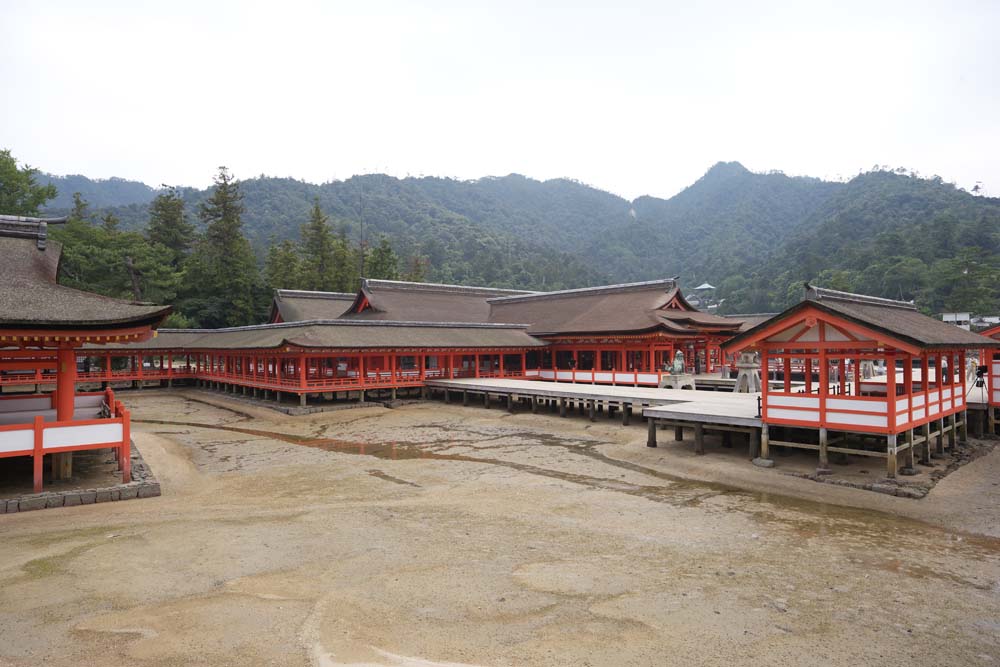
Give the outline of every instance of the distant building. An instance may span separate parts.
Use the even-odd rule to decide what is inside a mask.
[[[953,313],[942,313],[942,321],[946,323],[952,324],[967,331],[971,331],[971,313],[967,312],[957,312]]]

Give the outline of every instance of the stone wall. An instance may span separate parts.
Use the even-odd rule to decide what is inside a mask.
[[[14,498],[0,499],[0,514],[20,512],[57,507],[62,507],[161,496],[160,485],[145,462],[133,441],[131,445],[131,482],[100,488],[75,489],[56,492],[47,492],[19,496]]]

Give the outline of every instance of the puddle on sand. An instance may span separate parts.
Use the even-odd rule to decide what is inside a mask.
[[[1000,560],[1000,539],[976,535],[968,535],[915,520],[875,511],[841,506],[761,492],[739,490],[717,483],[681,479],[655,469],[609,457],[597,450],[603,442],[557,436],[536,431],[510,431],[498,436],[495,432],[483,433],[474,428],[445,423],[414,425],[412,429],[431,429],[437,432],[460,434],[468,438],[404,443],[368,443],[303,436],[246,427],[150,419],[133,419],[133,423],[161,424],[232,432],[345,454],[369,456],[383,460],[410,460],[414,459],[463,462],[497,466],[602,490],[618,492],[677,507],[695,507],[707,499],[724,496],[740,501],[737,507],[704,508],[713,511],[739,511],[761,524],[781,525],[806,539],[834,534],[874,546],[890,540],[902,546],[919,546],[932,536],[948,540],[948,548],[972,553],[991,560]],[[527,441],[519,447],[554,447],[598,462],[602,465],[655,478],[663,483],[644,485],[479,455],[449,453],[437,450],[459,447],[474,447],[490,440],[507,440],[521,437]],[[368,472],[390,482],[392,476]],[[928,573],[903,570],[904,574],[924,575]]]

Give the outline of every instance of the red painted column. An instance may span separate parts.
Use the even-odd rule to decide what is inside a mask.
[[[34,418],[33,428],[34,432],[33,449],[33,489],[34,493],[41,493],[43,489],[43,463],[44,459],[43,442],[43,432],[44,422],[43,417],[39,415]]]
[[[57,397],[56,401],[57,421],[69,421],[73,417],[75,398],[75,385],[77,374],[75,349],[58,349],[57,358]]]

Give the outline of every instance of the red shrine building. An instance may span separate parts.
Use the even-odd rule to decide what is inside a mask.
[[[979,356],[976,380],[982,380],[984,386],[978,397],[986,411],[989,433],[995,434],[997,421],[998,410],[1000,410],[1000,351],[993,349],[981,349]],[[1000,342],[1000,325],[981,332],[982,336]]]
[[[97,369],[86,377],[98,381],[194,381],[250,395],[279,399],[296,395],[303,406],[311,396],[423,386],[426,379],[479,378],[528,378],[611,385],[658,386],[678,350],[684,353],[690,372],[718,372],[725,368],[720,344],[740,330],[743,321],[700,312],[686,302],[674,279],[545,293],[474,287],[368,279],[355,295],[277,289],[272,305],[269,324],[214,330],[160,330],[157,337],[146,342],[87,347]]]
[[[770,445],[818,451],[820,472],[827,470],[829,453],[885,458],[888,477],[894,477],[900,467],[911,470],[916,456],[925,461],[942,452],[946,435],[953,446],[958,427],[965,427],[966,394],[966,350],[1000,349],[1000,343],[921,314],[912,303],[834,291],[806,285],[806,298],[797,305],[727,341],[723,347],[730,351],[756,350],[769,377],[780,379],[778,383],[762,382],[760,461],[768,462]],[[853,433],[881,438],[881,446],[864,446],[864,439],[846,437]],[[803,437],[803,432],[812,432],[816,438]]]
[[[34,492],[42,491],[47,460],[52,477],[59,478],[71,475],[73,451],[96,449],[115,449],[125,482],[130,480],[130,448],[129,415],[111,391],[77,392],[79,356],[85,345],[140,343],[152,338],[154,329],[169,313],[171,308],[114,299],[61,286],[56,281],[61,253],[61,245],[47,239],[47,226],[66,219],[42,219],[0,215],[0,385],[52,386],[50,393],[20,393],[0,395],[0,457],[32,457]]]

